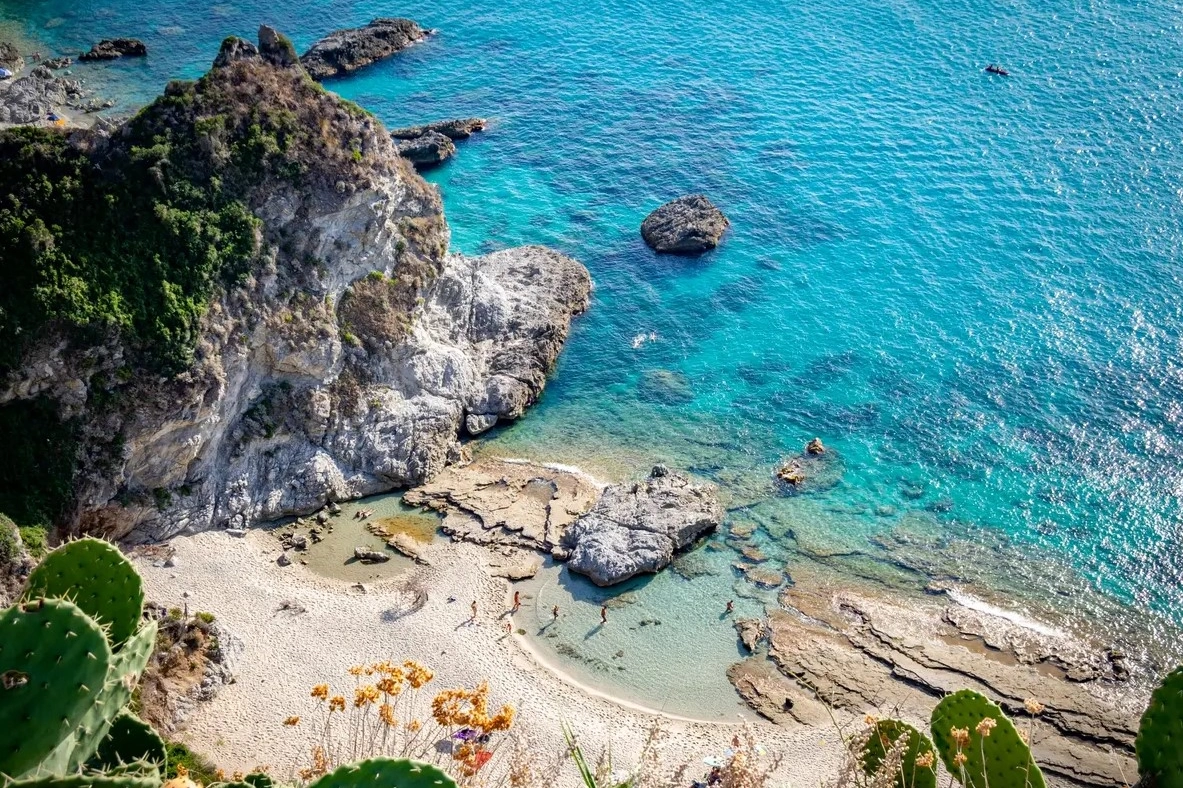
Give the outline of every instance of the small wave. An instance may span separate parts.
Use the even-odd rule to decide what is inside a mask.
[[[522,458],[515,458],[501,457],[500,460],[509,464],[532,465],[571,474],[584,478],[601,489],[607,488],[610,484],[598,478],[577,466],[559,463],[543,462]]]
[[[952,600],[965,607],[996,617],[1001,618],[1021,627],[1046,636],[1057,637],[1067,637],[1063,631],[1031,619],[1017,612],[1004,609],[967,594],[955,590],[951,590],[946,593]]]

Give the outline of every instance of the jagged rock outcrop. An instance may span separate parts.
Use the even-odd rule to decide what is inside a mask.
[[[676,199],[661,206],[648,215],[641,225],[641,234],[646,243],[656,251],[665,253],[692,254],[715,248],[729,227],[729,222],[725,215],[703,195],[691,195]]]
[[[422,28],[413,20],[398,18],[382,18],[374,20],[364,27],[335,31],[313,45],[299,60],[313,78],[319,80],[346,75],[366,66],[397,53],[430,35],[432,31]]]
[[[450,138],[436,132],[428,132],[421,136],[410,139],[396,141],[396,148],[399,154],[418,167],[427,167],[437,165],[456,154],[456,146]]]
[[[78,60],[87,61],[111,60],[126,57],[142,57],[148,55],[147,47],[142,41],[132,38],[118,38],[114,39],[105,39],[96,44],[87,52],[80,55]]]
[[[568,568],[585,575],[599,586],[613,585],[642,573],[656,572],[669,565],[675,553],[718,526],[724,515],[713,486],[693,484],[686,476],[671,472],[662,466],[656,466],[644,482],[607,488],[593,509],[568,528],[562,537],[562,547],[569,551]]]
[[[80,83],[75,80],[58,78],[48,69],[42,66],[34,69],[28,74],[0,87],[0,123],[13,124],[27,124],[45,121],[51,113],[60,112],[61,108],[84,97]]]
[[[412,140],[433,133],[440,134],[454,141],[466,140],[473,134],[483,131],[487,126],[487,120],[480,118],[467,118],[446,120],[420,125],[395,129],[390,132],[391,136],[398,140]]]
[[[98,157],[117,157],[128,136],[139,139],[168,128],[176,149],[194,157],[170,168],[213,175],[258,218],[258,261],[233,286],[219,291],[198,325],[194,362],[180,375],[119,377],[136,356],[113,332],[97,345],[82,346],[51,330],[30,344],[22,363],[0,383],[0,404],[37,397],[51,399],[82,424],[79,467],[68,527],[141,542],[216,527],[241,527],[282,516],[317,511],[326,503],[424,482],[461,456],[460,436],[518,416],[536,399],[566,338],[571,317],[587,307],[591,282],[584,266],[561,254],[541,247],[503,250],[480,258],[447,254],[448,232],[437,191],[415,173],[379,122],[318,88],[288,59],[285,38],[263,28],[257,51],[245,42],[227,39],[212,71],[196,83],[171,83],[164,99],[145,109],[122,130],[98,140],[84,134],[76,144]],[[256,159],[252,123],[275,137]]]

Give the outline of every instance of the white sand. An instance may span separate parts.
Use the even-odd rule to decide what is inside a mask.
[[[692,721],[651,712],[583,688],[541,662],[518,636],[506,636],[502,616],[513,593],[505,581],[489,577],[482,568],[487,552],[467,544],[436,544],[429,552],[433,565],[414,570],[429,599],[421,610],[402,618],[382,620],[382,612],[402,603],[402,577],[367,587],[365,594],[344,583],[314,575],[298,563],[283,569],[274,563],[280,548],[271,536],[254,530],[242,539],[215,532],[174,539],[177,567],[159,568],[138,560],[150,600],[213,613],[246,647],[236,666],[238,679],[194,712],[180,738],[230,772],[267,764],[279,778],[292,774],[303,738],[281,724],[286,715],[307,713],[310,687],[325,681],[345,690],[349,665],[386,659],[416,659],[434,669],[437,677],[427,688],[472,687],[487,678],[492,689],[490,705],[515,704],[519,712],[514,730],[536,745],[542,757],[552,762],[564,748],[559,722],[566,721],[575,729],[586,754],[593,759],[610,744],[617,767],[633,765],[649,727],[658,722],[669,735],[662,751],[667,764],[694,763],[689,775],[696,778],[706,771],[701,759],[722,753],[736,732],[736,725]],[[840,756],[839,737],[834,729],[775,727],[749,714],[758,740],[771,752],[785,756],[775,785],[815,786],[834,776]],[[276,612],[285,599],[304,606],[306,613]],[[559,785],[577,785],[577,774],[568,762]],[[474,597],[480,608],[476,625],[465,625]]]

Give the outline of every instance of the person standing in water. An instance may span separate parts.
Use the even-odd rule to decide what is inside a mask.
[[[513,604],[512,611],[515,612],[520,609],[520,592],[515,590],[513,598]]]
[[[732,614],[734,611],[734,607],[733,600],[729,600],[726,604],[726,611],[725,609],[726,614]]]
[[[553,622],[558,620],[559,614],[559,607],[556,603],[552,609]]]

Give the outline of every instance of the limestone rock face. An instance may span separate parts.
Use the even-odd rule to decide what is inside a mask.
[[[431,31],[424,29],[412,20],[397,18],[380,18],[361,28],[337,30],[312,46],[299,60],[314,79],[321,80],[337,76],[343,76],[394,54],[427,37]]]
[[[142,57],[147,55],[147,48],[145,44],[137,39],[131,38],[104,39],[96,44],[87,52],[80,55],[79,59],[83,61],[111,60],[123,57]]]
[[[16,46],[8,42],[0,41],[0,67],[8,70],[14,73],[19,73],[25,67],[25,62]]]
[[[641,235],[649,246],[659,252],[683,254],[694,254],[715,248],[730,225],[727,217],[703,195],[691,195],[679,198],[663,205],[652,212],[641,225]]]
[[[83,97],[81,84],[75,80],[56,78],[48,68],[38,66],[27,75],[6,83],[0,83],[0,123],[23,124],[45,121],[50,113],[56,112],[71,102]]]
[[[569,569],[587,576],[599,586],[613,585],[645,572],[657,572],[671,562],[675,552],[688,546],[703,534],[716,528],[722,520],[723,512],[713,486],[693,484],[687,477],[657,466],[644,482],[607,488],[594,508],[568,528],[563,537],[562,546],[570,552]]]
[[[260,521],[317,511],[328,503],[422,483],[459,458],[464,429],[517,418],[536,400],[568,334],[570,319],[589,305],[590,279],[585,267],[565,255],[540,247],[508,249],[478,258],[447,253],[448,233],[438,191],[418,177],[381,124],[310,84],[301,70],[284,65],[284,38],[261,31],[258,49],[235,39],[224,44],[216,66],[202,82],[169,86],[187,99],[146,108],[134,122],[178,129],[213,114],[227,118],[225,128],[257,106],[283,106],[297,118],[297,128],[327,130],[294,139],[285,154],[301,168],[298,180],[284,173],[235,180],[236,195],[260,221],[260,259],[241,282],[218,293],[201,320],[193,365],[176,377],[138,376],[116,390],[119,408],[99,412],[93,406],[100,373],[109,382],[130,356],[115,333],[99,344],[81,348],[55,336],[37,337],[19,367],[0,381],[0,406],[17,399],[52,398],[63,416],[78,416],[84,426],[74,503],[63,524],[72,530],[147,542],[211,528],[244,528]],[[212,135],[201,150],[219,162],[229,141]],[[103,448],[118,436],[116,457]]]

